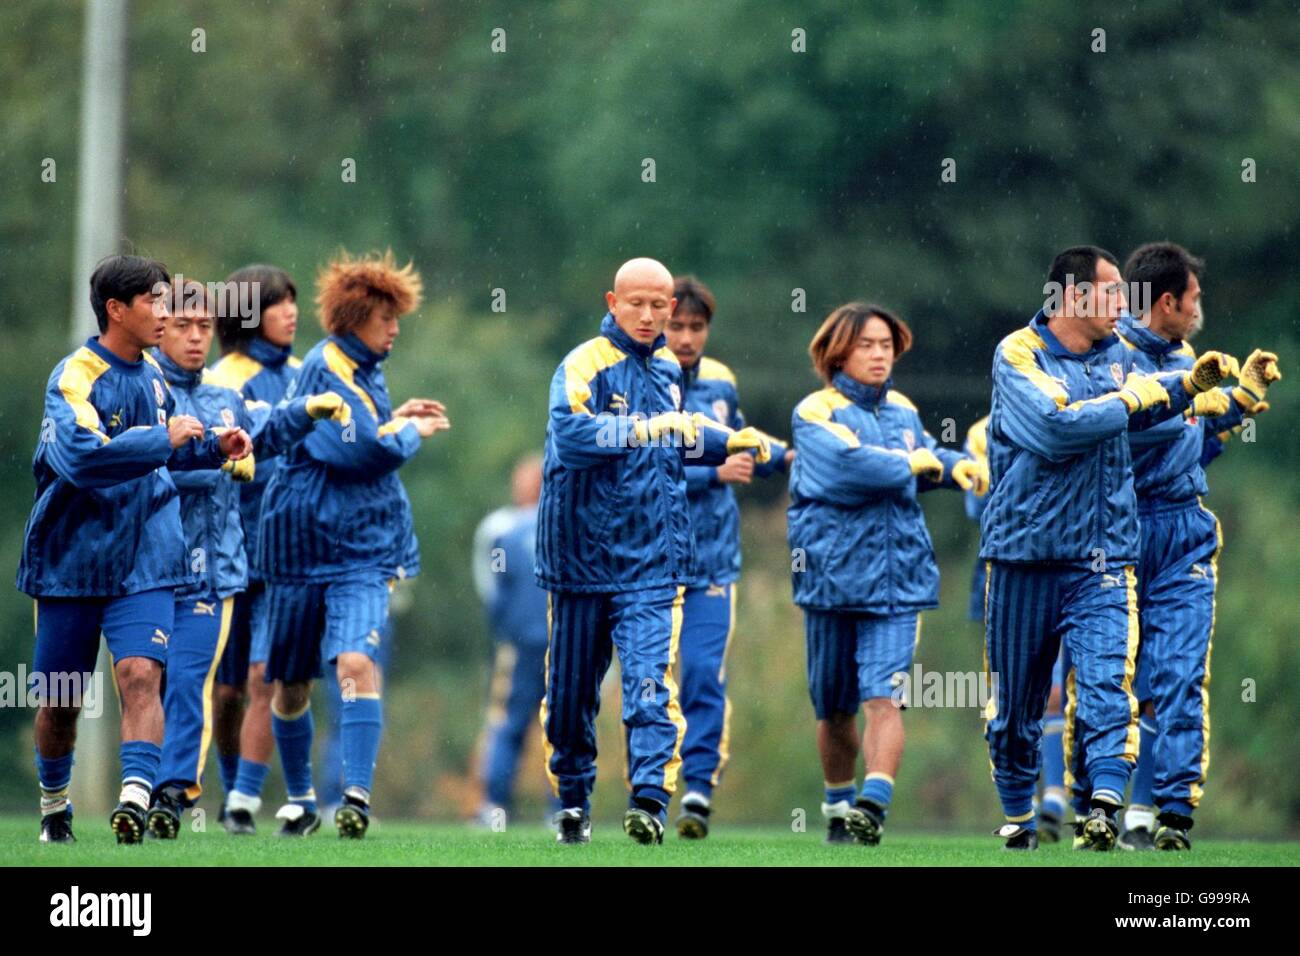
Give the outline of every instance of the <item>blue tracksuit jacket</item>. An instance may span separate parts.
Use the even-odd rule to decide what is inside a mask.
[[[650,346],[639,343],[622,331],[608,312],[601,323],[600,335],[573,349],[560,365],[551,382],[544,464],[544,482],[539,514],[536,572],[539,584],[549,590],[600,593],[690,584],[694,576],[694,547],[683,464],[716,464],[725,461],[727,430],[703,426],[694,449],[663,443],[637,446],[632,439],[632,416],[648,417],[682,408],[682,370],[661,334]]]
[[[385,356],[370,351],[354,334],[326,337],[309,352],[286,395],[287,400],[331,390],[341,394],[352,407],[352,420],[346,427],[331,419],[317,421],[307,439],[286,451],[267,488],[262,505],[259,562],[270,583],[310,583],[336,581],[354,576],[409,577],[418,572],[419,559],[409,498],[396,472],[420,447],[421,439],[411,419],[394,418],[381,364]]]
[[[915,406],[887,381],[882,388],[865,385],[840,372],[830,386],[804,398],[795,409],[791,423],[796,454],[791,472],[787,540],[796,558],[792,575],[795,603],[806,608],[855,611],[891,616],[932,608],[938,605],[939,572],[917,493],[941,486],[956,487],[951,478],[952,467],[966,456],[954,450],[940,447],[924,428]],[[906,453],[923,446],[932,450],[945,467],[939,484],[913,476]]]
[[[181,522],[177,490],[170,469],[217,468],[224,462],[214,433],[172,449],[166,424],[175,412],[175,402],[158,363],[148,353],[132,364],[111,353],[94,337],[57,364],[48,380],[41,431],[32,463],[37,495],[26,526],[17,579],[17,588],[34,597],[113,597],[188,584],[192,580]]]
[[[1105,397],[1119,389],[1128,373],[1138,368],[1135,352],[1113,334],[1080,355],[1068,351],[1048,328],[1046,316],[1040,311],[1026,327],[1010,334],[997,346],[993,366],[993,390],[988,435],[991,486],[981,521],[981,559],[1010,562],[1047,562],[1089,566],[1102,553],[1110,566],[1134,564],[1138,557],[1138,526],[1128,433],[1181,414],[1191,401],[1178,372],[1165,377],[1171,404],[1130,416],[1121,400]]]
[[[242,394],[253,414],[268,412],[282,401],[302,362],[291,354],[291,347],[276,347],[260,337],[247,343],[247,351],[233,351],[222,357],[212,368],[209,379],[213,384],[235,389]],[[264,460],[259,459],[253,481],[241,484],[239,488],[240,508],[249,564],[249,576],[252,581],[262,581],[266,577],[258,563],[258,548],[261,502],[266,488],[279,465],[278,457],[268,457]]]
[[[180,494],[181,518],[195,581],[177,590],[177,600],[214,595],[222,599],[247,588],[248,578],[245,538],[240,512],[240,485],[226,472],[218,468],[177,472],[173,477]],[[302,439],[312,429],[313,421],[306,412],[306,397],[281,405],[272,412],[261,404],[250,413],[240,392],[211,383],[203,370],[188,372],[158,350],[153,355],[163,371],[176,402],[176,414],[192,415],[208,426],[241,427],[253,438],[256,470],[273,461],[280,450]]]

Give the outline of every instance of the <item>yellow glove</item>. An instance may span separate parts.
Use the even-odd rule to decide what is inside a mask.
[[[227,460],[221,467],[223,471],[227,471],[235,482],[250,482],[254,480],[255,472],[255,459],[252,453],[236,461]]]
[[[1148,376],[1135,372],[1130,372],[1118,394],[1131,414],[1150,408],[1158,404],[1168,404],[1169,396],[1163,385],[1153,376]]]
[[[953,466],[952,477],[957,486],[965,491],[972,491],[978,497],[983,497],[988,491],[990,477],[988,467],[985,463],[970,458],[960,460]]]
[[[1192,369],[1183,375],[1183,385],[1188,394],[1194,394],[1218,387],[1226,378],[1238,376],[1238,361],[1228,354],[1215,351],[1207,351],[1197,359]]]
[[[661,442],[664,436],[674,433],[680,435],[684,446],[693,447],[697,440],[697,428],[691,416],[685,412],[673,411],[659,414],[648,419],[636,418],[633,428],[633,437],[637,445],[657,444]]]
[[[937,482],[942,480],[944,469],[942,462],[930,451],[925,448],[918,448],[907,456],[912,473],[919,477],[925,477]]]
[[[330,391],[308,396],[305,406],[308,415],[314,420],[327,418],[335,421],[345,427],[351,420],[351,407],[338,393]]]
[[[1184,413],[1184,417],[1216,417],[1226,414],[1230,409],[1232,401],[1223,389],[1217,388],[1195,395],[1189,407]]]
[[[1244,410],[1252,414],[1266,410],[1269,406],[1265,399],[1269,385],[1282,377],[1278,367],[1276,354],[1256,349],[1250,354],[1240,370],[1238,385],[1233,389],[1233,397]]]
[[[768,437],[753,427],[747,426],[729,435],[726,445],[727,454],[733,454],[744,451],[753,451],[756,463],[764,464],[771,460],[771,449]]]

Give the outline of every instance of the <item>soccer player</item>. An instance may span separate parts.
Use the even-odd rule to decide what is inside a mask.
[[[498,509],[485,518],[475,533],[473,559],[475,585],[486,609],[495,648],[481,775],[485,801],[479,812],[479,822],[492,827],[508,818],[513,809],[514,783],[520,755],[545,693],[545,658],[547,642],[547,593],[538,586],[533,573],[537,531],[537,511],[542,482],[542,460],[534,454],[518,460],[512,474],[512,507]]]
[[[675,306],[672,274],[658,261],[638,257],[623,264],[617,272],[598,335],[569,352],[552,378],[537,540],[537,581],[550,592],[546,692],[541,713],[548,751],[548,775],[563,808],[556,816],[558,842],[579,845],[590,840],[589,796],[595,780],[595,723],[601,682],[616,647],[621,665],[624,725],[630,728],[628,766],[632,790],[623,830],[638,843],[662,843],[667,805],[678,778],[684,724],[672,672],[681,628],[684,593],[695,567],[684,464],[722,464],[728,455],[752,449],[762,463],[771,457],[767,439],[752,429],[737,431],[682,410],[682,366],[665,344],[663,330]]]
[[[278,458],[262,458],[251,481],[241,485],[239,496],[249,579],[247,588],[236,595],[227,645],[217,672],[214,702],[216,746],[225,798],[219,817],[231,835],[252,835],[256,830],[254,818],[261,805],[261,792],[275,745],[271,728],[271,686],[265,679],[265,663],[269,649],[266,627],[266,575],[258,560],[262,495],[279,464]],[[223,356],[212,369],[212,382],[239,391],[253,410],[268,411],[283,399],[302,362],[291,354],[298,319],[297,286],[286,271],[271,265],[254,264],[237,269],[226,279],[227,289],[237,296],[222,307],[216,328]],[[239,308],[254,291],[257,295],[256,315],[244,315]]]
[[[1067,768],[1089,800],[1087,815],[1076,824],[1077,848],[1111,850],[1118,832],[1116,817],[1137,753],[1137,707],[1131,684],[1138,637],[1135,565],[1138,558],[1137,512],[1128,439],[1129,428],[1145,428],[1187,408],[1194,394],[1214,388],[1233,370],[1231,358],[1206,352],[1189,371],[1153,376],[1138,373],[1134,351],[1121,343],[1114,330],[1127,300],[1115,256],[1094,246],[1076,246],[1059,253],[1049,269],[1046,304],[1025,327],[1005,337],[995,351],[991,413],[988,429],[991,489],[981,525],[981,558],[989,562],[986,613],[986,679],[999,675],[984,731],[1006,824],[997,831],[1013,851],[1038,848],[1032,800],[1038,776],[1043,715],[1054,663],[1063,640],[1074,666],[1066,685],[1067,715],[1073,716],[1063,745],[1073,761]]]
[[[1187,850],[1191,845],[1188,834],[1205,782],[1209,759],[1209,683],[1218,555],[1223,541],[1218,519],[1200,502],[1207,489],[1202,463],[1207,438],[1240,425],[1244,416],[1263,410],[1269,385],[1280,377],[1276,354],[1255,350],[1242,366],[1238,385],[1197,395],[1190,415],[1130,435],[1141,541],[1138,569],[1140,632],[1136,695],[1143,710],[1139,760],[1121,846],[1133,849]],[[1197,358],[1188,341],[1200,327],[1203,262],[1173,242],[1155,242],[1137,248],[1125,263],[1124,278],[1130,288],[1145,288],[1149,308],[1138,317],[1124,314],[1118,332],[1133,353],[1137,367],[1147,373],[1192,367]]]
[[[271,460],[280,449],[304,438],[317,418],[331,415],[346,423],[351,411],[338,393],[303,397],[273,410],[255,409],[251,418],[240,392],[204,380],[204,366],[214,333],[215,309],[204,285],[189,279],[172,285],[172,301],[163,336],[154,355],[169,385],[179,413],[192,416],[216,432],[237,426],[251,435],[254,453],[221,468],[180,471],[173,476],[179,492],[182,525],[194,580],[175,590],[175,624],[167,648],[164,700],[165,725],[160,768],[147,821],[151,835],[169,840],[178,837],[181,812],[198,801],[212,730],[212,693],[215,676],[230,630],[235,596],[247,586],[247,565],[239,507],[239,485],[253,477],[257,464]]]
[[[826,386],[798,403],[792,417],[796,455],[791,473],[788,529],[795,603],[804,610],[809,690],[817,721],[817,744],[824,775],[827,842],[879,845],[905,743],[900,709],[906,705],[906,690],[899,682],[907,677],[920,636],[922,610],[938,606],[939,572],[917,493],[939,487],[986,490],[986,475],[977,460],[938,445],[924,428],[915,405],[893,387],[893,364],[912,347],[912,333],[903,321],[879,306],[853,302],[835,309],[816,332],[808,349],[815,370]],[[860,791],[854,786],[859,744],[856,715],[861,707],[867,723],[860,742],[867,772]]]
[[[37,496],[27,524],[17,579],[18,588],[36,599],[36,644],[32,675],[41,697],[35,723],[36,764],[41,791],[41,842],[72,843],[72,808],[68,800],[80,698],[50,691],[90,680],[102,631],[108,645],[121,704],[121,792],[110,822],[119,843],[140,843],[159,765],[164,721],[160,682],[173,628],[173,589],[191,580],[176,489],[170,469],[216,468],[249,454],[249,435],[235,427],[217,436],[191,415],[172,415],[176,405],[157,363],[145,352],[163,336],[169,274],[161,262],[136,256],[112,256],[100,261],[90,279],[90,299],[100,332],[56,365],[47,383],[41,432],[33,460]]]
[[[423,287],[412,265],[398,269],[390,252],[356,259],[344,253],[319,273],[316,301],[327,336],[310,351],[285,397],[333,390],[346,397],[354,412],[349,424],[319,420],[306,440],[286,452],[263,497],[259,563],[267,577],[269,652],[265,677],[273,682],[272,724],[289,800],[277,814],[283,837],[307,836],[321,826],[311,774],[312,721],[309,692],[324,662],[335,668],[343,692],[339,735],[343,758],[344,794],[333,820],[341,838],[362,838],[369,824],[371,788],[382,728],[379,672],[374,662],[387,624],[391,583],[419,572],[419,559],[409,500],[397,472],[427,438],[451,426],[441,402],[412,398],[393,411],[381,366],[398,338],[400,319],[418,307]]]
[[[786,472],[795,454],[770,436],[771,460],[759,465],[748,451],[732,455],[720,466],[686,464],[687,495],[696,547],[697,575],[684,595],[680,641],[680,704],[687,727],[682,749],[682,774],[686,787],[676,825],[678,836],[689,839],[707,838],[714,789],[719,783],[729,755],[731,704],[726,691],[726,660],[735,624],[736,590],[741,565],[739,509],[733,486],[749,484],[753,479]],[[673,290],[677,305],[665,328],[667,345],[682,366],[684,382],[683,408],[738,430],[746,426],[740,409],[735,375],[726,365],[704,354],[709,337],[716,303],[712,292],[693,275],[676,278]]]

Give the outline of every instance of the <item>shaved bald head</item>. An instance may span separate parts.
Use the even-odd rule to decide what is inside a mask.
[[[641,344],[650,345],[660,336],[676,305],[673,295],[673,276],[662,263],[652,258],[639,257],[627,261],[617,270],[612,290],[606,293],[607,305],[616,322],[625,333]]]

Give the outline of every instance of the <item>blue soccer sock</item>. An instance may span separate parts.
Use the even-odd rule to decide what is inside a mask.
[[[148,806],[161,761],[161,748],[158,744],[145,740],[130,740],[121,742],[119,750],[122,775],[122,791],[119,799],[122,803],[128,800],[143,805]]]
[[[317,809],[315,792],[312,785],[311,752],[314,730],[311,709],[309,704],[296,715],[282,715],[272,706],[272,728],[281,760],[288,802],[297,804],[314,813]]]
[[[1104,803],[1117,808],[1123,804],[1123,798],[1133,766],[1122,757],[1105,757],[1089,763],[1088,775],[1092,784],[1091,799],[1092,804]]]
[[[227,794],[235,788],[240,761],[239,753],[227,754],[218,753],[219,770],[223,789]]]
[[[351,699],[345,698],[342,703],[339,736],[342,759],[344,792],[356,786],[362,789],[368,802],[373,780],[374,768],[380,746],[382,730],[382,704],[379,697],[358,695]]]
[[[46,758],[37,750],[35,754],[35,760],[41,792],[41,815],[60,812],[69,806],[68,793],[74,761],[73,751],[62,757]]]
[[[1044,723],[1043,736],[1041,742],[1044,787],[1064,790],[1064,774],[1065,768],[1063,744],[1063,736],[1065,721],[1063,716],[1056,716],[1047,719]]]
[[[1030,830],[1036,830],[1037,823],[1033,805],[1034,789],[1033,781],[1011,785],[994,780],[1006,821]]]
[[[233,786],[228,789],[249,797],[259,797],[266,777],[270,769],[268,764],[259,763],[239,757]]]
[[[1132,782],[1130,805],[1147,808],[1152,806],[1155,759],[1154,749],[1157,729],[1153,718],[1144,714],[1139,718],[1140,738],[1138,758]]]
[[[880,772],[871,772],[866,775],[858,799],[869,801],[887,811],[891,801],[894,787],[894,780],[890,775]]]
[[[856,780],[850,779],[844,782],[836,783],[825,781],[824,786],[825,803],[831,805],[841,802],[853,803],[856,795]]]

